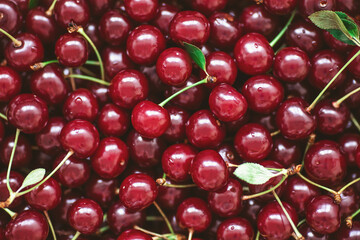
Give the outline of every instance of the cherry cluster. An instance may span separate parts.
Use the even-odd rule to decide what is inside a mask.
[[[360,115],[360,43],[359,35],[360,0],[49,0],[0,0],[0,240],[186,240],[288,240],[360,240],[360,124],[357,120]]]

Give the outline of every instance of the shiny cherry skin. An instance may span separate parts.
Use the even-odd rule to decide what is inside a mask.
[[[173,41],[178,43],[185,42],[193,44],[199,46],[203,45],[208,40],[210,33],[210,23],[204,15],[199,12],[195,11],[182,11],[177,13],[173,19],[170,24],[170,36]]]
[[[310,87],[311,85],[307,82],[309,81],[301,81],[303,82],[291,83],[286,83],[283,85],[285,90],[285,96],[296,97],[304,99],[306,102],[310,102],[314,100],[314,94],[316,94],[316,89],[312,87]]]
[[[44,50],[43,45],[40,39],[36,36],[32,34],[28,33],[21,33],[14,36],[17,40],[21,42],[21,46],[17,47],[10,40],[5,49],[4,54],[8,64],[12,68],[17,71],[26,71],[30,70],[30,66],[34,64],[42,61],[44,56]]]
[[[273,63],[273,58],[274,54],[273,50],[264,36],[258,33],[249,33],[240,38],[237,42],[234,49],[233,53],[239,69],[244,73],[248,75],[255,75],[262,74],[268,71],[271,67]]]
[[[25,94],[27,93],[18,95],[11,100],[8,105],[8,110],[7,114],[8,120],[11,124],[25,133],[36,133],[40,131],[44,128],[47,123],[49,115],[47,106],[45,102],[40,98],[35,95],[31,94]]]
[[[300,82],[304,80],[308,75],[310,71],[310,62],[309,58],[305,52],[299,48],[293,47],[286,47],[278,51],[274,59],[274,63],[273,70],[274,76],[283,81],[291,83]]]
[[[257,216],[259,212],[262,208],[263,207],[263,203],[260,202],[255,199],[250,199],[246,201],[243,201],[243,209],[241,215],[249,221],[250,221],[253,226],[256,226]]]
[[[36,240],[46,240],[49,232],[49,227],[46,218],[41,213],[34,210],[27,210],[18,214],[14,219],[10,221],[6,227],[5,234],[6,239],[11,240],[27,240],[31,235],[31,239]]]
[[[345,133],[338,139],[338,143],[340,147],[340,149],[344,156],[347,162],[347,165],[351,166],[355,166],[356,162],[356,155],[357,149],[360,144],[360,136],[359,134],[351,133]]]
[[[110,98],[109,94],[109,90],[107,86],[89,81],[87,81],[86,86],[86,87],[95,97],[100,107],[104,106],[106,104],[111,101]]]
[[[360,205],[360,197],[357,192],[353,186],[349,186],[341,193],[340,212],[341,218],[344,219],[349,216],[351,215],[359,209]]]
[[[101,208],[98,203],[92,200],[88,199],[79,199],[71,205],[68,211],[67,218],[70,225],[76,230],[84,234],[90,234],[95,232],[100,226],[103,220],[103,213]]]
[[[351,62],[348,68],[347,68],[350,73],[356,77],[360,77],[360,69],[359,65],[360,61],[360,57],[358,56]],[[348,54],[347,61],[355,55],[360,49],[359,48],[355,48]]]
[[[217,230],[217,239],[220,240],[250,240],[254,239],[255,234],[252,226],[249,221],[244,218],[239,217],[235,217],[226,220],[222,222],[219,226]]]
[[[209,98],[209,105],[212,112],[218,119],[224,122],[234,121],[240,119],[246,113],[248,104],[244,96],[234,88],[230,85],[224,83],[215,87],[211,92]]]
[[[280,163],[285,167],[287,168],[294,164],[296,164],[300,162],[303,153],[301,152],[303,151],[301,146],[298,142],[289,140],[281,136],[276,136],[273,140],[273,147],[272,151],[270,155],[270,159],[273,159]]]
[[[156,201],[162,209],[167,211],[169,212],[173,212],[179,205],[182,201],[189,197],[191,190],[188,188],[178,188],[163,186],[159,186],[158,196],[157,197]],[[167,177],[166,182],[166,183],[171,184],[178,184],[178,183],[168,178]]]
[[[195,1],[190,1],[191,3],[191,7],[195,10],[200,12],[207,16],[211,15],[213,12],[217,12],[223,10],[226,6],[228,2],[228,0],[193,0]]]
[[[54,208],[60,203],[62,194],[60,186],[58,182],[52,178],[49,178],[48,180],[38,187],[36,188],[32,191],[25,195],[25,198],[29,205],[33,208],[39,211],[46,211],[50,210]]]
[[[27,13],[25,24],[26,22],[26,30],[31,33],[38,36],[43,43],[50,44],[56,41],[56,40],[58,36],[58,30],[54,18],[47,16],[45,12],[46,10],[42,7],[37,7],[32,9]]]
[[[164,138],[168,141],[173,143],[178,142],[185,139],[186,136],[185,131],[185,125],[190,116],[190,114],[185,110],[179,107],[173,106],[169,106],[165,108],[168,112],[170,117],[170,124],[169,126],[163,135]]]
[[[67,28],[69,23],[73,22],[78,25],[81,26],[86,26],[88,22],[90,17],[90,13],[89,9],[88,4],[85,0],[61,0],[56,3],[54,10],[54,16],[57,23],[63,28]]]
[[[138,230],[133,229],[129,229],[121,233],[117,240],[152,240],[152,237]]]
[[[97,202],[101,207],[106,208],[112,203],[117,194],[116,193],[116,189],[118,188],[119,184],[118,180],[116,179],[105,179],[98,176],[94,174],[86,183],[85,188],[85,192],[87,197]]]
[[[98,128],[101,133],[107,136],[113,136],[118,137],[124,135],[129,128],[130,122],[130,118],[128,113],[122,109],[111,103],[108,103],[100,110],[98,118],[97,123]]]
[[[335,10],[336,2],[335,0],[317,1],[319,0],[299,0],[298,7],[299,5],[299,12],[305,17],[309,16],[310,15],[315,12],[323,10]]]
[[[304,236],[306,240],[330,240],[329,235],[326,235],[320,234],[316,232],[305,222],[306,223],[301,224],[298,228],[299,232]]]
[[[22,82],[19,74],[11,68],[5,66],[1,66],[0,69],[0,101],[3,102],[7,102],[20,93],[22,85]],[[0,4],[1,6],[1,1]]]
[[[264,0],[264,5],[265,7],[270,13],[280,15],[286,15],[290,13],[294,10],[297,5],[297,0],[283,0],[279,1],[275,0]]]
[[[222,142],[225,137],[225,129],[222,123],[215,118],[209,110],[201,110],[194,113],[189,119],[186,124],[186,134],[188,139],[190,143],[199,148],[213,148],[218,146]]]
[[[225,186],[219,190],[215,192],[209,192],[208,197],[208,202],[211,210],[219,216],[225,218],[238,216],[242,208],[242,199],[243,193],[242,186],[237,180],[230,178]]]
[[[132,109],[137,103],[146,99],[148,95],[149,89],[148,81],[144,74],[136,70],[132,70],[124,70],[118,73],[112,80],[109,89],[109,93],[113,103],[120,107],[128,109]]]
[[[257,222],[257,226],[259,231],[262,236],[266,236],[267,239],[272,240],[284,240],[288,239],[291,235],[293,231],[289,221],[280,206],[277,202],[270,202],[259,212]],[[290,217],[296,226],[298,220],[297,216],[296,211],[292,206],[285,202],[282,202],[284,206]]]
[[[355,240],[358,238],[360,238],[360,222],[358,221],[353,221],[351,229],[345,225],[342,225],[335,235],[336,239],[341,240]]]
[[[259,75],[251,78],[246,81],[242,88],[242,92],[248,103],[250,109],[256,112],[265,114],[273,112],[280,104],[284,97],[284,90],[280,82],[273,77],[266,75]]]
[[[40,150],[44,152],[53,156],[57,154],[62,150],[61,145],[59,139],[60,133],[63,127],[65,126],[66,122],[62,117],[54,117],[50,118],[46,126],[38,133],[35,136],[36,143]]]
[[[227,166],[225,162],[222,158],[216,151],[212,150],[203,150],[196,155],[192,162],[190,169],[190,173],[194,183],[202,189],[206,191],[216,191],[220,189],[226,185],[229,177],[229,172]]]
[[[317,233],[324,234],[329,234],[333,233],[339,229],[341,221],[340,216],[340,206],[335,203],[332,197],[324,195],[319,195],[311,200],[306,207],[305,211],[306,215],[306,221],[312,229],[314,229]]]
[[[11,170],[9,178],[9,182],[10,186],[13,191],[17,191],[21,186],[24,180],[24,177],[19,173]],[[5,172],[1,172],[0,175],[0,200],[1,202],[5,201],[10,197],[9,192],[7,186],[7,179],[6,177],[7,173]],[[20,206],[23,202],[23,197],[19,197],[14,199],[14,200],[10,206],[10,208],[12,208]]]
[[[156,65],[156,71],[161,81],[166,84],[174,86],[178,86],[182,85],[187,80],[190,75],[192,71],[192,64],[191,59],[188,53],[184,50],[180,48],[175,47],[166,49],[162,52],[157,60]]]
[[[14,156],[13,161],[12,167],[16,169],[21,168],[27,166],[30,162],[32,158],[32,154],[31,145],[28,139],[20,134]],[[2,163],[6,166],[9,164],[11,154],[14,144],[15,135],[10,135],[5,138],[1,143],[0,148],[0,158]]]
[[[165,38],[169,38],[169,27],[172,20],[179,10],[177,7],[167,3],[161,3],[161,4],[158,9],[158,12],[154,19],[153,18],[152,24],[162,31],[162,33],[167,37]]]
[[[63,102],[67,96],[70,89],[68,82],[64,78],[61,68],[54,64],[50,64],[39,70],[34,72],[31,77],[30,82],[30,87],[32,92],[43,99],[49,104],[58,104]]]
[[[87,61],[88,57],[88,47],[87,42],[80,34],[76,33],[66,33],[60,37],[57,41],[55,45],[55,53],[58,59],[60,64],[69,67],[78,67],[82,65]]]
[[[307,137],[315,130],[316,126],[316,117],[312,115],[306,111],[307,104],[304,100],[300,98],[295,97],[286,100],[281,104],[276,114],[276,124],[284,137],[292,140],[296,140],[303,139]]]
[[[187,144],[180,143],[172,145],[165,150],[162,156],[161,163],[162,161],[162,167],[165,174],[171,179],[177,182],[182,182],[189,179],[189,174],[191,165],[195,156],[196,156],[197,152],[195,148]]]
[[[93,22],[89,22],[84,28],[85,33],[86,33],[93,42],[94,44],[98,49],[102,47],[103,45],[103,40],[100,36],[100,34],[98,28],[98,24]]]
[[[207,205],[206,202],[199,198],[192,197],[185,200],[181,203],[177,209],[176,218],[180,227],[183,228],[193,229],[196,232],[203,232],[209,227],[212,220],[212,216],[210,210]]]
[[[129,210],[119,201],[117,201],[111,205],[107,212],[107,221],[111,230],[116,234],[119,234],[131,228],[135,225],[142,225],[145,221],[145,212],[143,211],[139,211],[133,212]]]
[[[336,142],[328,140],[323,140],[316,143],[310,147],[305,156],[304,165],[305,170],[308,176],[313,180],[321,184],[328,186],[333,186],[339,184],[343,180],[346,175],[346,162],[345,158],[341,152],[339,146]]]
[[[94,125],[89,122],[84,120],[77,119],[69,122],[64,126],[60,134],[60,141],[63,148],[67,151],[72,150],[77,156],[81,158],[85,158],[90,156],[94,153],[98,146],[99,142],[99,134],[97,130]]]
[[[109,179],[115,178],[121,174],[125,169],[127,165],[129,158],[129,153],[128,149],[126,145],[123,141],[118,138],[112,137],[108,137],[101,140],[97,149],[93,156],[91,157],[91,161],[92,169],[100,176],[104,178]]]
[[[149,206],[154,202],[156,198],[158,193],[158,189],[156,183],[149,175],[143,174],[131,174],[122,181],[120,188],[120,194],[119,192],[120,199],[124,205],[126,207],[133,211],[138,211],[143,209]]]
[[[126,11],[132,19],[138,22],[147,22],[153,19],[156,15],[158,10],[158,6],[159,6],[158,0],[125,0],[124,3],[125,9]]]
[[[125,50],[121,48],[117,47],[107,47],[103,49],[102,53],[102,57],[104,65],[105,72],[107,76],[111,79],[118,73],[123,70],[126,69],[131,69],[135,68],[134,64],[131,60],[127,55]]]
[[[78,199],[83,198],[81,191],[78,190],[80,189],[71,189],[63,192],[62,196],[61,201],[57,207],[51,211],[50,212],[52,218],[54,222],[55,220],[57,224],[64,225],[68,225],[67,220],[67,216],[68,210],[72,204],[78,200]]]
[[[0,20],[0,24],[1,28],[10,34],[13,34],[20,29],[21,25],[21,21],[22,19],[21,14],[18,7],[14,2],[5,0],[1,0],[0,3],[0,13],[1,11],[3,17]],[[4,38],[4,36],[1,32],[0,36]]]
[[[119,12],[121,11],[115,10],[108,10],[101,18],[99,24],[99,31],[103,40],[107,43],[113,46],[116,46],[123,45],[131,29],[131,24],[130,20],[123,14]]]
[[[271,152],[272,146],[272,139],[269,132],[266,128],[259,124],[254,123],[250,123],[241,127],[236,134],[234,141],[234,146],[237,152],[240,156],[242,158],[246,161],[253,162],[258,162],[263,159]]]
[[[129,35],[127,39],[126,47],[127,53],[131,60],[135,63],[143,65],[151,65],[155,63],[160,53],[165,49],[166,45],[165,39],[163,35],[160,30],[153,26],[149,25],[141,25],[134,29]]]
[[[224,143],[222,144],[216,148],[216,150],[220,155],[222,157],[226,164],[230,163],[233,164],[238,164],[242,162],[240,159],[240,158],[236,152],[235,148],[230,144]],[[235,168],[229,168],[229,173],[233,173],[235,170]]]

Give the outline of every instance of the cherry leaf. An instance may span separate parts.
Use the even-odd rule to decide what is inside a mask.
[[[192,59],[202,70],[206,72],[206,61],[205,57],[203,53],[197,46],[184,42],[183,42],[185,49],[189,54]]]
[[[44,178],[46,171],[44,168],[39,168],[30,172],[25,178],[23,182],[21,187],[20,188],[22,189],[35,184],[39,182]]]
[[[277,176],[276,175],[266,168],[259,164],[253,163],[244,163],[240,165],[239,165],[234,172],[234,175],[238,177],[240,179],[250,184],[257,185],[263,184],[265,183],[273,177]]]
[[[39,0],[29,0],[29,4],[28,5],[29,9],[30,9],[34,8],[39,5]]]

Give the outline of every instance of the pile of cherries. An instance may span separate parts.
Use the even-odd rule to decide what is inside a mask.
[[[360,17],[360,0],[38,0],[0,0],[0,240],[182,240],[262,240],[360,240],[360,125],[356,119],[360,119],[360,47],[336,39],[330,32],[319,29],[307,17],[320,10],[342,11],[356,22]],[[240,175],[235,171],[242,166],[255,168]],[[260,184],[254,182],[272,173],[272,177]]]

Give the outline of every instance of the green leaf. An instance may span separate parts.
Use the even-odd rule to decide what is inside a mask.
[[[29,6],[28,4],[29,9],[31,9],[37,6],[38,6],[39,2],[39,0],[29,0]]]
[[[184,42],[183,43],[186,50],[189,54],[192,59],[202,70],[206,72],[206,61],[205,57],[203,53],[197,46]]]
[[[240,179],[250,184],[257,185],[263,184],[273,177],[277,176],[276,175],[266,168],[259,164],[253,163],[244,163],[239,166],[238,166],[234,172],[234,175],[238,177]]]
[[[338,40],[350,45],[357,45],[354,42],[347,37],[339,30],[334,30],[328,29],[330,30],[327,30],[332,36]]]
[[[20,188],[22,189],[35,184],[41,181],[44,177],[46,172],[45,169],[41,168],[39,168],[30,172],[25,178],[23,182],[21,187]]]

